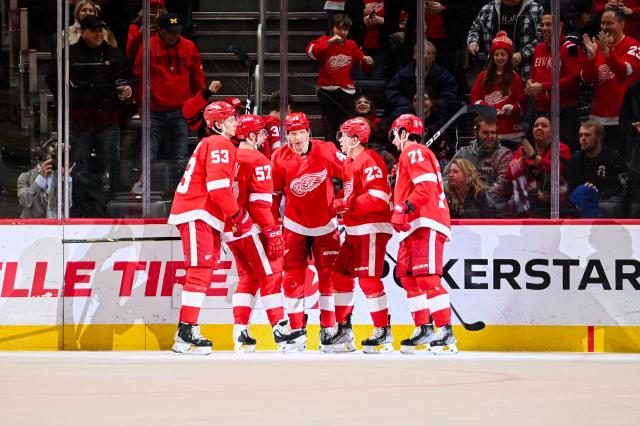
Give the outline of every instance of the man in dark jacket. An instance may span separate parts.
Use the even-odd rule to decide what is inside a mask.
[[[624,191],[623,182],[627,170],[625,162],[618,152],[604,145],[604,127],[598,121],[586,121],[581,124],[579,135],[581,150],[574,154],[568,162],[566,175],[570,188],[570,193],[583,184],[590,184],[597,189],[600,199],[600,204],[608,217],[620,217]]]
[[[458,87],[452,74],[444,68],[435,63],[436,49],[433,43],[427,41],[425,51],[426,55],[424,60],[425,78],[425,88],[430,90],[433,95],[433,112],[446,120],[450,115],[452,108],[452,103],[458,99]],[[391,121],[402,114],[411,112],[413,105],[413,99],[416,92],[416,75],[415,48],[414,51],[414,62],[398,70],[387,86],[385,93],[387,101],[387,115]]]
[[[132,89],[123,79],[127,75],[125,59],[119,50],[108,45],[104,39],[103,28],[107,27],[97,16],[89,15],[81,21],[81,40],[69,48],[70,76],[69,86],[70,148],[70,159],[74,169],[74,187],[71,217],[101,217],[105,215],[106,202],[109,196],[114,168],[117,162],[117,155],[120,138],[119,120],[123,102],[132,97]],[[57,93],[57,71],[54,65],[47,74],[47,82],[52,93]]]

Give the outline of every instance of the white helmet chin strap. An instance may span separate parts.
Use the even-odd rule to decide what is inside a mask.
[[[347,143],[347,151],[345,154],[348,156],[350,156],[350,154],[353,148],[354,148],[361,144],[360,143],[359,139],[355,137],[349,137],[350,140],[354,140],[357,142],[354,144]]]
[[[405,137],[403,138],[402,139],[396,130],[394,130],[394,134],[396,139],[398,139],[400,147],[400,148],[401,153],[404,149],[406,141],[407,142],[409,134],[407,133],[405,129]]]

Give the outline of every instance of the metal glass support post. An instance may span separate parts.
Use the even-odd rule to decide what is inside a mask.
[[[142,103],[141,107],[142,127],[142,141],[141,145],[142,151],[141,155],[142,169],[142,217],[147,218],[150,212],[150,119],[150,92],[151,88],[150,75],[150,25],[145,25],[150,22],[150,7],[149,2],[143,2],[143,23],[142,46],[143,50],[142,71]]]
[[[254,75],[255,80],[254,85],[254,100],[255,98],[254,114],[262,115],[264,84],[264,57],[266,28],[266,0],[260,0],[259,9],[259,23],[257,33],[257,42],[256,59],[257,63]]]
[[[288,0],[280,0],[280,41],[279,39],[280,55],[280,130],[281,138],[285,138],[286,143],[286,134],[284,124],[288,109],[288,27]]]
[[[425,32],[426,28],[425,21],[425,1],[421,0],[417,0],[416,33],[416,84],[416,114],[420,119],[424,120],[424,85],[425,77],[424,60],[426,48],[426,37]],[[405,35],[405,41],[407,38]]]
[[[67,10],[66,2],[58,1],[56,9],[56,61],[57,83],[56,91],[57,115],[56,121],[57,125],[56,129],[57,135],[57,159],[63,159],[63,165],[68,165],[68,159],[63,152],[63,144],[59,142],[65,137],[63,131],[63,108],[64,102],[62,86],[63,81],[62,78],[62,45],[63,41],[61,38],[63,31],[63,4]],[[63,209],[67,218],[68,207],[68,203],[65,201],[63,206],[63,202],[66,198],[67,194],[65,191],[65,197],[63,198],[62,177],[60,171],[60,167],[56,173],[57,185],[57,219],[63,218]]]
[[[560,179],[559,165],[560,161],[559,155],[560,107],[560,89],[559,85],[560,79],[560,32],[560,0],[552,0],[552,50],[551,54],[552,60],[551,112],[552,138],[551,152],[552,154],[551,179],[551,190],[550,197],[551,203],[550,218],[555,219],[559,218],[560,202],[559,203]]]
[[[64,142],[64,163],[67,167],[64,168],[64,180],[65,184],[59,181],[59,188],[64,186],[64,218],[70,218],[70,185],[68,184],[70,177],[70,155],[69,134],[70,130],[69,115],[69,81],[70,77],[69,66],[69,32],[65,27],[67,22],[69,22],[69,8],[66,1],[58,3],[58,8],[64,8],[64,18],[60,25],[58,36],[58,95],[58,112],[64,111],[64,128],[62,133]],[[60,143],[58,143],[58,149],[60,154]],[[60,142],[60,133],[58,136],[58,142]],[[62,46],[65,47],[61,52]]]

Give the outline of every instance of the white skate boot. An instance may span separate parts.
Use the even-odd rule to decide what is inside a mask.
[[[234,325],[233,339],[234,341],[234,351],[237,353],[254,353],[255,351],[257,341],[250,336],[248,329],[246,325]]]
[[[454,354],[458,353],[456,344],[457,340],[455,336],[451,325],[445,325],[445,326],[438,328],[430,343],[430,349],[433,353],[437,355],[448,354]]]
[[[402,340],[400,352],[405,354],[426,353],[430,351],[430,342],[435,335],[433,326],[430,324],[424,324],[426,325],[421,325],[415,328],[411,337],[407,339]]]
[[[301,344],[299,340],[303,336],[306,344],[306,331],[303,329],[295,330],[291,330],[289,326],[288,320],[284,319],[272,327],[274,339],[278,347],[278,351],[283,352],[287,349],[292,352],[296,348],[296,344]]]
[[[207,355],[211,354],[212,346],[212,342],[201,335],[200,330],[200,326],[196,324],[189,324],[180,322],[174,338],[174,344],[172,348],[172,352],[195,355]]]
[[[345,322],[337,324],[337,335],[334,340],[335,344],[341,346],[340,352],[352,352],[356,351],[355,340],[351,322],[351,315],[348,315]]]

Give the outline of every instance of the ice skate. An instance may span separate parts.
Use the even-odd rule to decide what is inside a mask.
[[[302,327],[304,328],[291,330],[292,335],[297,336],[287,341],[281,351],[286,353],[297,352],[303,352],[306,350],[307,338],[307,333],[306,328]]]
[[[249,332],[246,326],[240,326],[234,325],[234,351],[237,353],[254,353],[256,345],[256,340],[249,335]]]
[[[274,339],[278,347],[278,351],[284,352],[286,348],[289,343],[289,348],[293,350],[293,348],[300,338],[304,337],[304,343],[306,343],[306,333],[304,329],[295,330],[291,330],[288,324],[288,320],[282,320],[276,325],[272,327]]]
[[[342,352],[342,345],[335,342],[338,332],[335,327],[321,327],[320,332],[319,338],[320,342],[319,349],[321,352],[328,353],[333,353]]]
[[[386,353],[393,352],[393,339],[390,325],[383,327],[378,327],[374,328],[373,335],[367,339],[362,341],[363,349],[363,353],[369,354]]]
[[[212,342],[201,335],[200,330],[200,326],[196,324],[189,324],[180,322],[174,340],[175,342],[172,348],[172,352],[199,355],[207,355],[211,354],[212,346]]]
[[[354,352],[356,349],[354,341],[355,339],[352,327],[351,320],[351,315],[348,315],[346,321],[337,325],[337,334],[334,341],[336,345],[341,345],[341,352]]]
[[[448,354],[455,354],[458,352],[456,344],[457,340],[455,336],[451,325],[446,325],[439,328],[438,329],[431,340],[430,345],[430,349],[433,353],[437,355]]]
[[[430,348],[430,342],[435,335],[433,325],[429,324],[421,325],[415,328],[411,337],[407,339],[402,340],[400,352],[406,354],[429,352]]]

